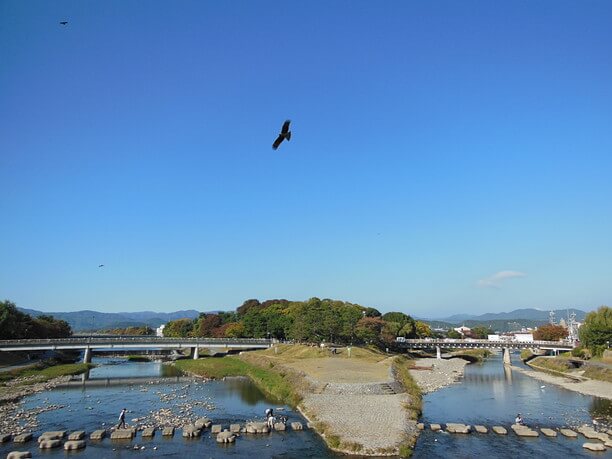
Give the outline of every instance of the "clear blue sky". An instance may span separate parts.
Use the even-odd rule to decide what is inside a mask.
[[[443,2],[373,1],[42,1],[0,0],[0,258],[0,296],[25,307],[51,311],[91,308],[106,311],[235,308],[245,299],[330,297],[426,317],[508,310],[521,307],[581,307],[589,310],[612,300],[612,1]],[[274,152],[270,146],[286,117],[292,119],[293,139]]]

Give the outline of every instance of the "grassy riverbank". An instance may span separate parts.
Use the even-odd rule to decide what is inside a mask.
[[[290,382],[285,379],[285,374],[272,370],[273,366],[266,369],[246,361],[237,356],[226,356],[218,358],[211,357],[195,360],[180,360],[175,362],[175,366],[179,369],[188,373],[200,376],[216,379],[221,379],[227,376],[244,376],[249,377],[260,390],[270,397],[276,400],[296,407],[302,397],[294,390]]]
[[[579,371],[569,361],[567,357],[563,356],[557,357],[539,357],[530,361],[529,365],[538,370],[551,371],[551,372],[564,374],[569,376],[575,374],[584,378],[612,383],[612,368],[603,364],[585,362]]]
[[[456,357],[463,358],[471,362],[482,362],[486,358],[491,355],[491,351],[487,349],[463,349],[452,353],[452,355]]]
[[[63,376],[77,375],[85,372],[96,365],[91,364],[81,363],[61,364],[55,365],[42,362],[28,367],[21,368],[14,370],[0,373],[0,382],[5,384],[12,381],[18,384],[25,385],[48,381],[55,378]]]

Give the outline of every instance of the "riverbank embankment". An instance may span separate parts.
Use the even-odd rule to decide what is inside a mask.
[[[409,454],[418,434],[413,413],[409,408],[414,404],[420,405],[420,393],[417,401],[412,393],[407,393],[401,382],[396,379],[393,365],[395,358],[377,351],[353,347],[350,352],[345,347],[333,354],[329,349],[304,346],[287,346],[279,345],[272,349],[245,353],[239,356],[176,362],[177,367],[191,373],[214,377],[231,376],[241,374],[249,377],[266,393],[298,408],[322,437],[331,449],[343,453],[375,456]]]
[[[612,400],[612,383],[590,379],[585,379],[579,380],[567,376],[555,375],[550,372],[550,370],[544,369],[542,371],[534,370],[530,370],[514,366],[510,366],[512,370],[542,381],[562,387],[566,389],[586,395],[595,396]]]

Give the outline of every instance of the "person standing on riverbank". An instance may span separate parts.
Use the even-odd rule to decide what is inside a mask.
[[[117,427],[117,428],[121,428],[125,429],[126,428],[125,419],[125,415],[127,411],[125,408],[123,408],[119,416],[119,423]]]

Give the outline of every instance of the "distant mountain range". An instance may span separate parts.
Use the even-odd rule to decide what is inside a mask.
[[[510,312],[494,313],[486,313],[481,315],[459,314],[453,315],[449,317],[440,319],[432,319],[432,321],[439,321],[458,324],[468,321],[483,321],[506,320],[516,320],[549,321],[549,310],[540,310],[532,308],[525,309],[518,309]],[[559,309],[554,311],[557,321],[564,317],[567,321],[568,314],[574,312],[578,321],[583,321],[586,316],[587,312],[577,309]]]
[[[198,317],[201,312],[194,310],[185,310],[167,313],[162,313],[149,311],[137,312],[111,313],[106,313],[88,310],[69,312],[44,312],[30,309],[18,308],[22,311],[33,316],[46,315],[51,315],[56,318],[67,321],[75,332],[82,331],[101,330],[115,328],[120,328],[146,326],[156,328],[169,321],[184,318],[194,319]]]

